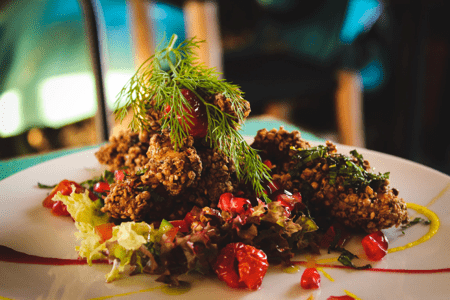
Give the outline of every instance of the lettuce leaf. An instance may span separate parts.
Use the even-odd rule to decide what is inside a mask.
[[[106,248],[104,243],[100,243],[100,237],[95,231],[95,227],[88,223],[82,222],[76,222],[75,225],[79,232],[76,232],[75,235],[77,239],[81,240],[80,246],[76,246],[76,250],[81,258],[86,258],[89,265],[92,265],[92,260],[101,259],[105,258],[103,252]]]
[[[113,233],[112,237],[107,241],[110,242],[117,241],[118,244],[127,250],[137,250],[143,245],[150,241],[150,239],[152,228],[150,225],[144,222],[137,223],[135,222],[124,222],[119,225],[113,227]]]
[[[71,194],[68,196],[62,195],[60,191],[51,199],[54,201],[61,201],[67,206],[67,210],[75,221],[78,222],[88,223],[94,227],[101,224],[108,223],[109,219],[108,215],[100,211],[101,207],[101,200],[93,201],[89,198],[89,191],[87,190],[83,193],[75,193],[75,188],[76,187],[72,186],[73,189]]]

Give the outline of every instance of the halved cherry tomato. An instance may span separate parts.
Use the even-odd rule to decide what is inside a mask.
[[[321,279],[320,275],[316,269],[314,268],[306,268],[302,275],[301,280],[301,287],[305,289],[318,289],[320,286]]]
[[[102,243],[108,240],[112,237],[113,226],[114,228],[115,224],[113,223],[104,223],[106,224],[102,224],[95,227],[95,231],[97,235],[99,235],[101,239],[100,243]]]
[[[367,256],[369,260],[374,261],[378,261],[382,259],[387,253],[388,245],[388,240],[385,235],[381,231],[377,231],[366,236],[362,240],[362,245]]]
[[[259,288],[268,268],[268,263],[266,254],[261,250],[249,245],[244,244],[239,242],[240,243],[230,243],[221,250],[213,267],[220,280],[224,281],[229,286],[235,288],[247,288],[251,290],[255,290]]]

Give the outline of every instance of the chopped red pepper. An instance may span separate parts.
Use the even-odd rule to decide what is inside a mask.
[[[251,290],[255,290],[259,288],[268,268],[268,263],[266,254],[262,251],[252,246],[241,243],[231,243],[224,247],[221,251],[214,266],[214,270],[217,274],[220,280],[225,281],[228,286],[235,288],[247,288]]]
[[[381,231],[377,231],[366,236],[362,240],[362,245],[367,256],[369,260],[374,261],[378,261],[382,259],[387,253],[388,245],[388,241],[385,235]]]
[[[328,300],[354,300],[356,299],[352,297],[347,295],[343,295],[345,296],[331,296],[326,299]]]
[[[301,287],[305,289],[318,289],[320,286],[321,279],[320,275],[316,269],[314,268],[306,268],[302,275],[301,280]]]

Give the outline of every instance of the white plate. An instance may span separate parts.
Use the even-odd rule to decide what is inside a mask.
[[[109,265],[83,266],[43,266],[0,262],[0,298],[21,299],[87,299],[110,296],[114,299],[140,299],[144,298],[163,299],[325,299],[331,296],[344,296],[346,290],[362,299],[450,299],[450,273],[423,274],[405,274],[347,270],[328,268],[322,269],[330,276],[331,280],[322,273],[321,289],[315,291],[303,290],[299,284],[302,272],[292,274],[284,273],[280,267],[270,267],[260,290],[254,292],[231,289],[215,278],[196,275],[183,276],[183,280],[193,283],[191,290],[184,294],[170,296],[161,289],[161,284],[154,282],[155,276],[141,275],[121,279],[109,284],[104,282],[104,275],[111,269]],[[43,163],[9,177],[0,182],[0,244],[28,254],[62,258],[77,258],[74,248],[77,244],[73,234],[75,230],[73,223],[69,218],[51,216],[49,210],[42,207],[41,202],[49,191],[37,189],[37,182],[52,184],[65,179],[82,181],[100,173],[100,167],[94,156],[95,150],[88,150]],[[391,171],[391,186],[396,187],[407,202],[426,205],[434,198],[438,199],[428,207],[440,217],[441,226],[436,235],[426,242],[403,251],[388,254],[381,262],[372,265],[377,268],[398,269],[441,269],[450,267],[449,249],[450,245],[450,177],[432,169],[406,160],[364,149],[358,149],[378,172]],[[418,239],[428,231],[429,226],[415,225],[402,234],[397,228],[385,231],[390,239],[390,247],[401,246]],[[346,154],[354,148],[338,145],[338,151]],[[360,247],[355,241],[351,250],[360,253]],[[328,257],[337,257],[336,253],[317,257],[318,260]],[[295,260],[305,260],[306,256],[297,256]]]

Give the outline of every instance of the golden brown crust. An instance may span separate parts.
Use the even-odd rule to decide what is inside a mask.
[[[186,188],[192,185],[199,180],[202,169],[202,164],[196,150],[193,146],[193,138],[189,137],[185,140],[182,148],[175,151],[167,131],[161,134],[155,134],[151,137],[147,153],[148,161],[144,168],[145,174],[140,177],[143,183],[156,189],[161,183],[167,192],[172,196],[178,195]]]

